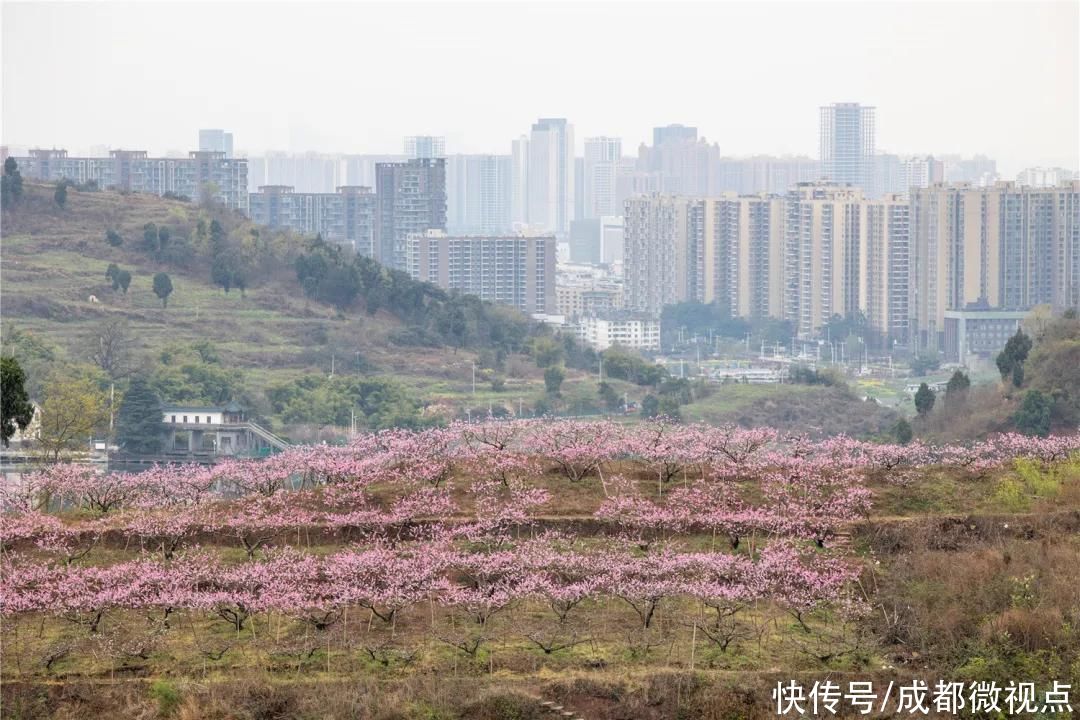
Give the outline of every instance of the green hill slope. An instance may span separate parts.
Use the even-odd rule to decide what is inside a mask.
[[[447,347],[418,347],[393,343],[406,331],[407,323],[384,308],[370,315],[360,306],[342,311],[304,297],[292,266],[308,241],[295,235],[258,230],[238,216],[227,217],[231,238],[251,239],[253,230],[261,236],[247,250],[252,267],[245,292],[226,292],[211,282],[210,266],[196,228],[216,215],[191,203],[139,195],[69,190],[64,209],[53,203],[51,186],[28,186],[22,202],[4,216],[0,277],[5,335],[23,331],[59,353],[60,361],[87,363],[106,322],[121,318],[129,326],[136,355],[149,365],[165,347],[209,341],[225,369],[240,372],[257,402],[260,388],[289,383],[309,374],[395,378],[425,404],[444,405],[443,411],[452,414],[473,403],[486,407],[493,403],[515,408],[520,396],[528,403],[543,390],[542,373],[529,363],[512,358],[500,369],[484,369],[496,363],[474,351]],[[179,258],[160,258],[143,249],[143,227],[148,223],[172,228],[172,244],[187,243],[187,255]],[[133,274],[127,293],[114,290],[105,272],[112,262]],[[167,271],[174,289],[165,308],[151,289],[154,274]],[[506,380],[502,393],[472,393],[473,362],[479,365],[480,392],[489,387],[488,377],[500,373]],[[123,245],[114,248],[105,240],[108,229],[121,234]],[[263,414],[275,415],[274,407],[263,407]]]

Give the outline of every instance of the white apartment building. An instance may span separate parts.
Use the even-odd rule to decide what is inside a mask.
[[[629,314],[614,314],[606,317],[586,316],[579,318],[573,327],[578,339],[600,352],[616,345],[623,348],[643,350],[660,350],[660,323],[658,319]]]

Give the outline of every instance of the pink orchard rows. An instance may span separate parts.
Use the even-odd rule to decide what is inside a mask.
[[[261,609],[303,614],[358,605],[385,619],[425,598],[465,609],[479,621],[521,597],[543,597],[561,618],[583,599],[601,594],[622,598],[647,626],[660,600],[675,595],[695,596],[707,604],[768,598],[797,609],[839,599],[853,569],[834,559],[817,555],[811,563],[797,547],[776,537],[813,539],[822,547],[836,527],[869,512],[870,496],[864,476],[877,473],[902,483],[912,470],[934,463],[966,468],[976,475],[1019,456],[1050,464],[1080,448],[1077,436],[1037,439],[1006,434],[969,448],[880,445],[840,437],[814,443],[802,437],[783,441],[774,430],[677,425],[661,420],[631,427],[605,422],[491,422],[418,432],[396,430],[361,436],[346,447],[298,447],[263,461],[235,460],[212,467],[158,467],[140,474],[99,474],[79,466],[56,465],[3,492],[2,541],[6,550],[3,613],[43,610],[78,612],[120,607],[213,609],[234,623]],[[596,544],[586,553],[566,546],[566,539],[515,542],[511,531],[528,525],[550,497],[547,490],[527,483],[551,467],[575,482],[596,475],[607,497],[595,515],[617,530],[620,538]],[[743,537],[760,534],[774,539],[755,560],[739,555],[678,553],[664,541],[688,531],[726,535],[735,548]],[[289,533],[315,526],[373,545],[321,558],[270,548]],[[100,568],[78,565],[103,533],[131,538],[162,554]],[[212,557],[181,550],[207,534],[232,539],[246,549],[249,563],[226,566]],[[53,506],[91,510],[97,517],[69,524],[44,511]],[[656,488],[610,473],[616,460],[655,479]],[[761,488],[758,501],[744,499],[745,480]],[[36,549],[32,559],[12,550]]]
[[[464,478],[478,524],[522,524],[549,499],[545,490],[525,483],[552,466],[573,481],[597,475],[607,498],[596,516],[621,528],[673,534],[700,529],[739,538],[755,532],[808,537],[823,542],[835,527],[867,513],[871,497],[863,478],[872,472],[900,482],[924,465],[943,464],[981,473],[1019,456],[1050,464],[1080,447],[1077,435],[1041,439],[1004,434],[969,448],[881,445],[839,437],[814,443],[802,438],[782,441],[773,430],[674,424],[661,420],[629,427],[607,422],[491,422],[415,432],[396,430],[364,435],[345,447],[303,446],[264,460],[234,460],[212,467],[160,466],[139,474],[100,474],[84,466],[57,464],[3,491],[2,542],[39,538],[54,544],[66,534],[92,535],[110,531],[163,546],[168,555],[190,535],[234,535],[250,552],[290,527],[317,526],[367,535],[398,531],[419,519],[439,519],[465,514],[453,497],[454,478]],[[615,461],[632,461],[656,479],[657,499],[640,484],[604,472]],[[69,526],[42,512],[49,507],[82,507],[102,517]],[[764,497],[754,504],[742,500],[739,480],[759,481]],[[284,489],[297,490],[288,500],[277,494]]]
[[[104,567],[16,563],[6,568],[0,614],[37,613],[97,615],[111,609],[159,610],[166,614],[182,609],[215,612],[240,627],[250,614],[273,611],[303,619],[323,617],[348,607],[362,607],[388,623],[404,608],[431,601],[461,610],[480,624],[518,600],[543,600],[562,621],[584,600],[601,596],[619,598],[635,610],[647,628],[659,603],[670,597],[690,596],[710,606],[745,604],[767,599],[800,612],[840,599],[856,571],[837,558],[811,556],[784,542],[764,548],[759,559],[719,553],[679,553],[669,548],[643,556],[619,547],[584,550],[561,549],[558,542],[542,538],[510,548],[478,552],[463,550],[443,541],[407,548],[378,546],[320,557],[285,548],[270,552],[264,560],[228,565],[208,553],[181,554],[169,563],[145,557]]]

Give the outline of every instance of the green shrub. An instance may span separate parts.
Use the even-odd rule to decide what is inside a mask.
[[[150,687],[150,693],[157,701],[160,715],[164,717],[170,716],[177,708],[180,703],[181,697],[179,692],[175,686],[167,680],[160,679],[153,682]]]

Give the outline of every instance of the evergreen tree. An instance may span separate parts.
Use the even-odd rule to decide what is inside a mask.
[[[1013,423],[1020,432],[1028,435],[1045,436],[1049,434],[1051,426],[1051,417],[1053,409],[1053,401],[1051,397],[1037,390],[1030,390],[1025,394],[1023,402],[1013,416]]]
[[[0,390],[2,397],[0,404],[0,429],[2,429],[2,444],[7,446],[16,429],[25,430],[33,418],[34,410],[25,387],[25,373],[16,359],[12,357],[1,357],[0,362]]]
[[[1022,384],[1024,375],[1022,367],[1033,345],[1032,340],[1024,333],[1022,329],[1018,328],[1016,333],[1008,340],[1003,350],[998,354],[996,361],[1003,383],[1011,376],[1013,384],[1018,388]]]
[[[925,382],[921,383],[914,397],[914,401],[917,412],[921,416],[925,416],[933,409],[936,398],[934,393]]]
[[[160,401],[144,376],[136,376],[132,380],[119,408],[116,427],[118,445],[128,453],[139,454],[152,454],[160,451],[163,420]]]
[[[170,277],[165,273],[162,272],[155,275],[153,279],[153,291],[161,300],[163,304],[163,308],[167,307],[167,299],[172,292],[173,288]]]
[[[970,387],[970,378],[961,370],[957,369],[950,378],[946,386],[946,394],[945,399],[947,407],[958,407],[963,405],[966,400],[968,388]]]
[[[110,246],[115,247],[121,246],[123,241],[121,235],[116,230],[110,229],[106,231],[106,241]]]
[[[17,162],[14,158],[10,157],[5,160],[3,175],[0,179],[0,186],[2,186],[2,192],[0,192],[0,204],[5,210],[21,199],[23,191],[23,183]]]
[[[54,200],[60,208],[65,208],[67,197],[67,181],[61,181],[56,187],[54,194]]]

